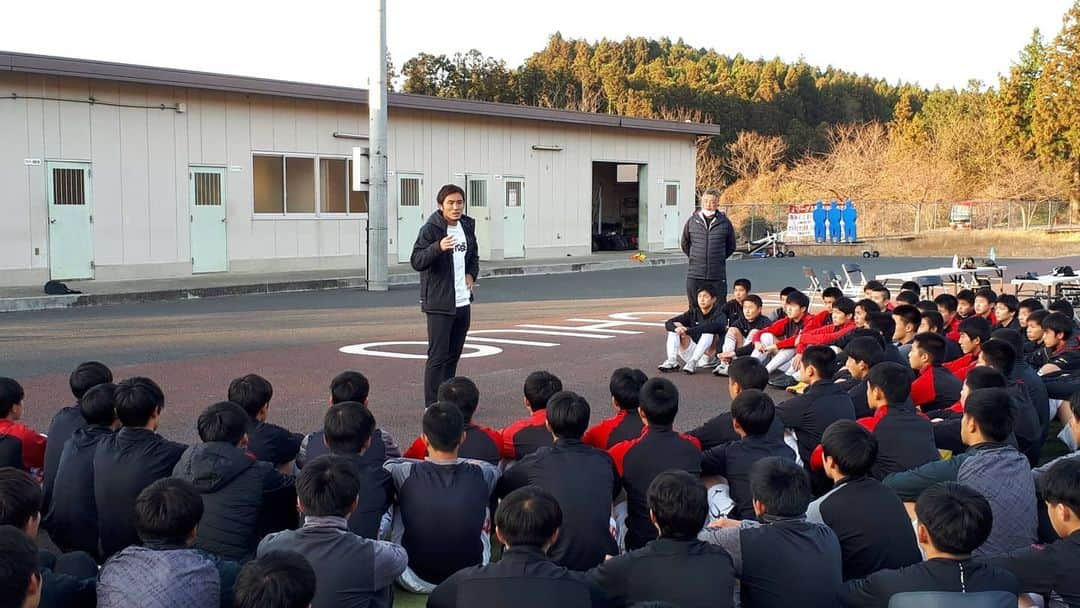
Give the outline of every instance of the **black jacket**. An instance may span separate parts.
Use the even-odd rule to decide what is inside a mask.
[[[93,461],[94,475],[94,492],[96,504],[103,506],[98,510],[99,537],[104,557],[109,557],[130,545],[138,544],[139,538],[135,528],[135,502],[140,492],[156,480],[170,476],[177,461],[186,449],[185,445],[170,441],[147,428],[125,428],[102,439],[96,448]]]
[[[961,561],[942,559],[931,559],[901,569],[880,571],[864,579],[849,581],[841,597],[842,605],[846,607],[887,608],[893,595],[911,592],[960,592],[1005,591],[1016,595],[1019,585],[1016,577],[1005,569],[969,559]]]
[[[98,559],[101,557],[98,545],[98,517],[94,489],[94,456],[98,443],[115,433],[110,427],[92,425],[75,431],[65,445],[58,464],[56,476],[57,489],[42,522],[56,545],[64,552],[84,551]]]
[[[249,423],[247,431],[249,441],[247,450],[259,460],[269,462],[275,465],[287,464],[296,458],[301,446],[304,436],[300,434],[289,431],[281,426],[253,419]]]
[[[722,475],[728,480],[730,496],[736,505],[728,516],[733,519],[755,519],[752,501],[753,496],[750,487],[750,471],[754,463],[761,459],[774,456],[784,458],[795,462],[795,454],[783,440],[782,431],[778,438],[770,430],[763,435],[746,437],[737,441],[712,447],[703,453],[701,467],[703,475]]]
[[[1047,545],[1022,549],[991,559],[989,563],[1008,570],[1019,579],[1020,591],[1026,593],[1035,593],[1046,596],[1056,592],[1069,606],[1080,606],[1080,532],[1075,532],[1069,536]]]
[[[209,442],[191,446],[184,453],[174,468],[173,475],[190,482],[197,488],[202,496],[204,512],[197,531],[195,547],[224,558],[242,562],[253,555],[259,539],[256,532],[265,494],[293,486],[295,478],[280,474],[270,463],[256,460],[237,446],[224,442]]]
[[[933,426],[929,419],[918,414],[911,401],[900,404],[889,404],[885,411],[885,415],[860,422],[874,434],[878,443],[878,452],[872,468],[872,476],[880,480],[892,473],[910,470],[927,463],[938,460],[940,456],[934,438]]]
[[[809,466],[811,453],[820,442],[825,429],[836,420],[851,420],[855,419],[853,403],[842,385],[824,379],[808,387],[805,392],[777,405],[776,412],[785,427],[795,430],[800,458],[805,465]]]
[[[554,563],[537,547],[520,546],[507,548],[498,562],[463,569],[448,578],[433,591],[427,601],[427,608],[487,607],[542,608],[590,608],[610,605],[602,590],[586,578],[584,574],[570,571]]]
[[[347,518],[350,531],[359,536],[377,541],[382,518],[393,503],[396,493],[393,481],[390,475],[383,467],[383,460],[368,457],[364,454],[333,453],[348,459],[354,466],[359,484],[359,496],[357,509]]]
[[[727,317],[720,307],[714,306],[707,315],[695,306],[693,308],[665,322],[665,329],[669,332],[675,331],[675,323],[679,323],[687,328],[687,334],[691,340],[698,341],[703,334],[721,334],[725,331],[727,323]]]
[[[685,541],[659,537],[640,549],[607,560],[588,573],[589,578],[604,590],[613,605],[618,608],[648,601],[665,602],[681,608],[725,608],[733,605],[735,580],[733,563],[729,554],[722,548],[696,539]]]
[[[52,498],[56,474],[65,443],[70,439],[76,430],[88,426],[82,415],[81,409],[77,405],[63,408],[55,414],[49,426],[46,434],[48,438],[46,445],[44,459],[43,500],[42,512],[47,514]]]
[[[695,211],[684,226],[680,247],[689,259],[688,278],[703,279],[713,281],[726,280],[726,260],[737,248],[734,228],[726,215],[718,211],[708,225],[699,210]],[[722,299],[727,294],[718,294]]]
[[[420,301],[422,311],[426,313],[452,315],[456,313],[456,302],[453,251],[441,251],[439,242],[447,236],[448,225],[441,212],[437,211],[430,216],[418,234],[410,260],[411,267],[420,273]],[[463,215],[459,222],[466,235],[467,247],[465,259],[465,273],[477,280],[479,273],[478,247],[475,233],[475,223],[473,219]]]

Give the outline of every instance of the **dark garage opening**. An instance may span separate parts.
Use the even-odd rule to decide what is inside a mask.
[[[605,251],[636,250],[639,248],[640,188],[641,165],[627,163],[593,162],[592,200],[592,251]]]

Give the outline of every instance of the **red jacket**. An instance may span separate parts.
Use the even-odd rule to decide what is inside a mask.
[[[780,349],[795,348],[795,338],[804,332],[814,329],[819,326],[815,324],[815,317],[810,315],[804,314],[802,318],[797,322],[785,317],[778,320],[757,334],[754,341],[759,343],[761,335],[767,333],[771,334],[777,338],[776,346]]]
[[[959,327],[961,320],[955,313],[952,319],[944,329],[945,334],[948,339],[958,342],[960,337]]]
[[[546,429],[546,409],[541,409],[534,412],[528,417],[513,423],[501,431],[502,457],[508,460],[517,460],[533,452],[541,447],[551,446],[554,442],[551,432]]]
[[[813,315],[816,325],[820,327],[831,323],[831,309],[825,309]]]
[[[22,446],[22,452],[23,466],[28,469],[40,468],[44,467],[44,455],[47,441],[46,437],[24,424],[6,419],[0,419],[0,435],[10,435],[20,439]]]
[[[977,365],[979,353],[973,351],[953,361],[944,363],[942,366],[962,381],[966,379],[968,372]]]
[[[855,323],[851,320],[841,325],[835,325],[831,323],[814,328],[810,330],[804,330],[799,339],[799,344],[795,347],[798,353],[804,352],[806,347],[814,345],[832,345],[842,337],[856,328]]]
[[[632,438],[624,435],[639,435],[644,430],[644,426],[635,410],[620,410],[619,412],[588,429],[582,439],[584,443],[600,450],[607,450],[618,443]],[[619,439],[619,435],[624,437]]]
[[[467,423],[464,428],[466,437],[459,448],[459,457],[490,461],[494,459],[494,464],[498,464],[498,458],[503,454],[502,441],[502,435],[497,431],[488,427]],[[428,456],[427,449],[423,442],[422,437],[417,437],[403,455],[404,458],[423,460]],[[486,445],[492,447],[490,451],[494,458],[486,458],[479,453],[470,453],[469,447],[475,442],[471,436],[474,432],[483,435],[481,439]]]

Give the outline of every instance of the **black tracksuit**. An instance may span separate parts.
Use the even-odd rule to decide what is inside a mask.
[[[611,456],[576,439],[558,439],[552,447],[542,448],[523,458],[514,466],[507,469],[497,484],[496,494],[500,499],[516,489],[529,485],[536,485],[550,492],[560,504],[563,514],[559,537],[548,552],[549,557],[558,564],[573,570],[587,570],[603,562],[605,555],[618,555],[618,548],[610,530],[611,503],[621,490],[621,483]]]
[[[382,460],[368,457],[366,452],[362,454],[334,453],[349,459],[355,469],[359,483],[359,497],[357,509],[348,517],[349,529],[358,536],[374,540],[379,540],[378,534],[383,516],[392,505],[396,494],[394,483],[389,473],[384,469]]]
[[[848,582],[841,598],[843,605],[847,607],[886,608],[894,595],[912,592],[962,592],[1003,591],[1015,594],[1020,590],[1016,577],[1006,570],[970,559],[959,561],[938,558],[918,563],[901,569],[880,571],[865,578]]]
[[[276,466],[286,464],[294,460],[299,452],[303,438],[302,434],[294,433],[280,426],[262,421],[251,419],[247,431],[249,441],[247,450],[259,460],[272,463]]]
[[[733,416],[729,411],[713,417],[700,426],[685,433],[698,439],[704,451],[716,446],[741,440],[741,438],[734,430],[732,422]],[[784,426],[778,416],[774,416],[773,421],[767,433],[767,438],[782,442],[784,438]]]
[[[665,328],[668,332],[673,332],[676,328],[675,324],[679,323],[687,328],[687,336],[695,342],[699,340],[703,334],[722,335],[726,329],[727,323],[727,318],[721,307],[715,306],[706,315],[695,305],[683,313],[666,321]]]
[[[929,419],[919,414],[910,401],[900,404],[888,404],[883,415],[859,421],[862,425],[873,433],[878,442],[878,453],[872,468],[872,476],[880,481],[891,473],[910,470],[927,463],[938,460],[940,456],[934,440],[933,426]]]
[[[782,435],[778,437],[767,432],[763,435],[746,437],[737,441],[712,447],[703,452],[701,462],[702,475],[722,475],[728,480],[730,497],[736,503],[728,517],[735,519],[756,519],[752,502],[753,497],[750,487],[750,468],[760,459],[775,456],[795,461],[795,453],[784,443]]]
[[[42,513],[47,513],[52,499],[56,474],[65,444],[72,436],[76,430],[88,426],[78,405],[69,407],[65,407],[56,413],[51,421],[46,434],[48,438],[45,449],[44,459],[43,498]]]
[[[793,429],[796,434],[800,458],[805,465],[809,467],[811,452],[820,442],[825,429],[836,420],[853,420],[855,417],[853,404],[843,386],[828,380],[822,380],[808,387],[804,393],[776,405],[776,412],[785,427]]]
[[[54,492],[52,500],[42,522],[56,545],[63,551],[84,551],[100,560],[98,529],[98,517],[94,489],[94,456],[98,443],[115,433],[111,428],[97,425],[92,425],[75,431],[64,447],[57,469],[56,478],[58,492]]]
[[[614,607],[632,606],[640,602],[653,601],[664,602],[682,608],[725,608],[733,605],[735,581],[734,569],[731,558],[723,548],[694,539],[682,540],[662,537],[649,542],[645,547],[607,560],[588,573],[590,579],[604,590]]]
[[[1070,606],[1080,606],[1080,532],[1075,532],[1069,536],[1047,545],[1014,551],[1002,556],[991,559],[989,563],[1009,571],[1019,579],[1020,591],[1024,593],[1035,593],[1045,596],[1056,593]]]

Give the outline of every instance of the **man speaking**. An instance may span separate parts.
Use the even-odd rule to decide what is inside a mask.
[[[442,382],[456,375],[456,370],[470,324],[472,295],[479,269],[478,249],[474,220],[464,215],[464,191],[455,184],[443,185],[437,195],[438,210],[431,215],[419,231],[410,260],[412,268],[420,273],[420,302],[427,319],[428,348],[424,379],[424,400],[425,406],[437,401],[437,389]]]
[[[726,260],[736,249],[736,241],[733,227],[726,215],[717,211],[719,204],[719,191],[708,188],[701,198],[701,209],[694,212],[685,225],[681,241],[681,248],[689,259],[686,287],[689,310],[697,309],[697,292],[705,286],[710,286],[722,301],[727,299]]]

